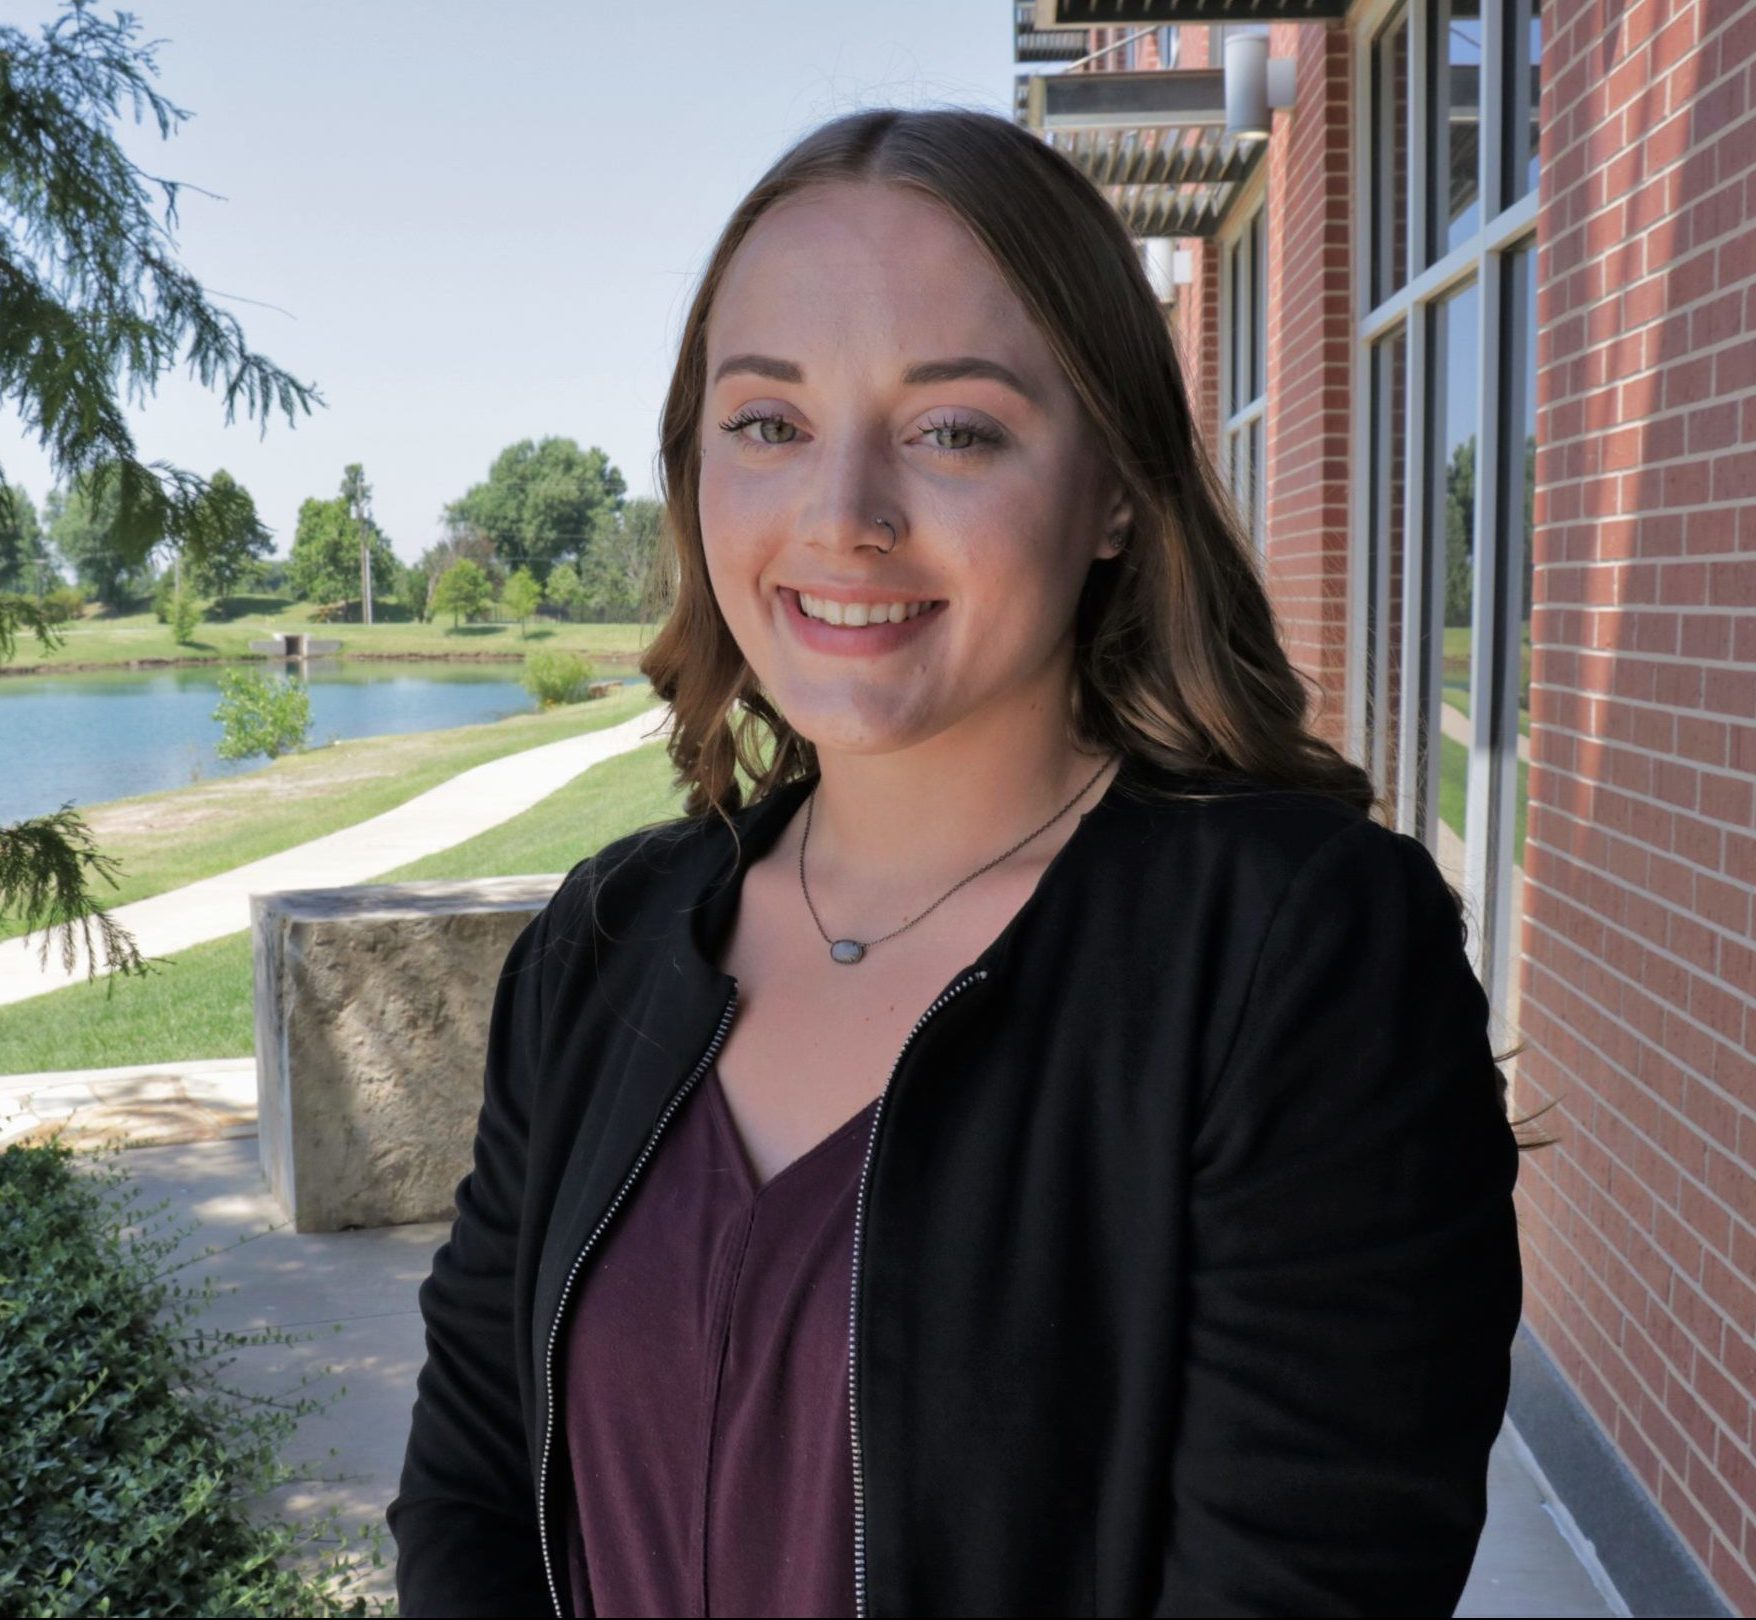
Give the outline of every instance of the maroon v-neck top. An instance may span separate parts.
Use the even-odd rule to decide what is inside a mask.
[[[854,1615],[852,1470],[848,1399],[848,1316],[854,1207],[876,1100],[761,1185],[757,1181],[714,1069],[687,1096],[579,1284],[566,1339],[563,1427],[576,1512],[570,1525],[569,1562],[575,1614],[604,1616]]]

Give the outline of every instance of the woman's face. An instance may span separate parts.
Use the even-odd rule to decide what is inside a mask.
[[[898,186],[837,184],[797,193],[760,218],[731,261],[709,318],[699,511],[710,581],[727,623],[761,685],[792,726],[820,748],[882,753],[923,741],[977,715],[1002,731],[1018,717],[1053,703],[1057,726],[1070,690],[1075,606],[1092,560],[1116,554],[1109,532],[1128,521],[1119,483],[1106,473],[1084,414],[1040,334],[965,227],[933,201]],[[800,594],[843,601],[939,604],[909,622],[857,628],[803,620]]]

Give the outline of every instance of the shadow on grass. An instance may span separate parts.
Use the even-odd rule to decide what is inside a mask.
[[[243,617],[280,615],[286,613],[294,604],[294,598],[275,595],[239,595],[213,601],[208,607],[206,617],[212,622],[230,622]]]
[[[508,626],[497,624],[484,624],[480,625],[461,625],[452,627],[444,631],[446,635],[476,638],[502,636],[508,631]]]

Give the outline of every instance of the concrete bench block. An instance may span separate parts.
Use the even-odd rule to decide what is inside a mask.
[[[299,1233],[453,1219],[455,1186],[471,1166],[471,1147],[481,1102],[489,1016],[503,961],[517,935],[560,886],[560,874],[465,881],[428,881],[283,892],[252,897],[259,1153],[269,1187]]]

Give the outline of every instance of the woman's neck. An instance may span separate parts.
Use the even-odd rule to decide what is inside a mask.
[[[818,748],[820,779],[809,806],[801,808],[783,841],[795,864],[809,809],[808,873],[813,887],[857,897],[892,888],[904,900],[957,883],[1028,837],[1010,860],[1029,864],[1049,857],[1102,796],[1115,772],[1116,755],[1105,751],[1078,752],[1063,736],[1039,740],[1035,747],[997,746],[977,756],[950,732],[917,748],[881,754],[859,754]]]

